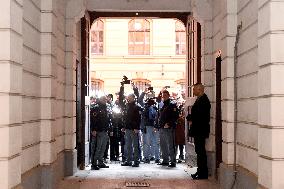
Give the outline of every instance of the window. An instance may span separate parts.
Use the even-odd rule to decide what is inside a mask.
[[[93,78],[91,78],[91,96],[100,96],[101,93],[103,93],[104,87],[104,81],[99,79]]]
[[[146,79],[132,79],[132,81],[137,88],[138,88],[139,92],[143,92],[146,88],[150,86],[151,81]]]
[[[186,52],[186,35],[185,28],[184,24],[180,21],[176,21],[175,26],[176,42],[176,55],[184,55]]]
[[[104,33],[104,22],[102,20],[98,20],[92,25],[91,32],[91,54],[98,55],[102,55],[103,53],[104,43],[103,45]]]
[[[149,55],[150,53],[150,22],[145,19],[134,19],[130,21],[128,26],[129,30],[129,42],[128,46],[129,50],[129,55]]]
[[[188,70],[187,87],[188,87],[187,94],[188,97],[193,97],[193,93],[192,88],[191,86],[196,83],[201,81],[201,24],[199,23],[195,20],[191,18],[188,23],[189,32],[189,36],[188,49],[189,49],[188,56],[188,67],[187,65]]]
[[[185,91],[185,83],[186,83],[185,79],[180,79],[175,81],[177,85],[177,89],[181,91]]]

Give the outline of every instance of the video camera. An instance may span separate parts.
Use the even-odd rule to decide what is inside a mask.
[[[127,84],[130,84],[131,83],[131,79],[130,81],[124,74],[122,81],[121,83],[120,81],[121,85]]]
[[[151,98],[147,98],[145,102],[145,104],[150,105],[148,106],[155,105],[156,104],[155,97],[149,97]]]

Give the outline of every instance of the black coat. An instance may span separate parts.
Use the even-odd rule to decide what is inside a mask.
[[[130,130],[138,129],[138,130],[140,129],[140,125],[141,117],[139,112],[140,108],[135,102],[131,102],[133,103],[128,103],[126,109],[125,121],[125,129],[132,129]]]
[[[91,123],[91,131],[100,131],[98,132],[105,131],[110,131],[111,129],[111,115],[108,108],[106,104],[102,104],[98,103],[98,104],[93,105],[92,104],[90,113],[91,115],[90,119]]]
[[[179,116],[179,114],[175,101],[169,99],[165,101],[164,100],[164,104],[160,111],[159,122],[159,128],[164,128],[165,124],[167,124],[171,127],[169,128],[175,128],[177,123],[177,120]]]
[[[192,125],[190,126],[189,135],[192,137],[203,137],[207,138],[209,137],[210,129],[210,109],[211,107],[210,102],[206,94],[204,94],[197,99],[192,107],[191,112],[192,113],[187,116],[187,120],[192,122]]]

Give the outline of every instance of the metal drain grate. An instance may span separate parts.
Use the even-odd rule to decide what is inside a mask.
[[[126,187],[150,187],[150,184],[146,182],[126,182]]]

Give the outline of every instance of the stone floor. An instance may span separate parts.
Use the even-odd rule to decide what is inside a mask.
[[[66,178],[60,183],[59,189],[141,189],[145,188],[154,189],[219,189],[219,188],[215,180],[211,178],[208,180],[192,180],[189,174],[196,173],[196,168],[188,167],[185,163],[177,164],[177,168],[171,168],[159,166],[153,163],[149,164],[145,164],[141,163],[140,167],[136,168],[130,167],[123,167],[117,162],[113,162],[109,164],[110,168],[106,169],[101,169],[97,171],[91,171],[89,167],[85,170],[77,172],[74,176]]]

